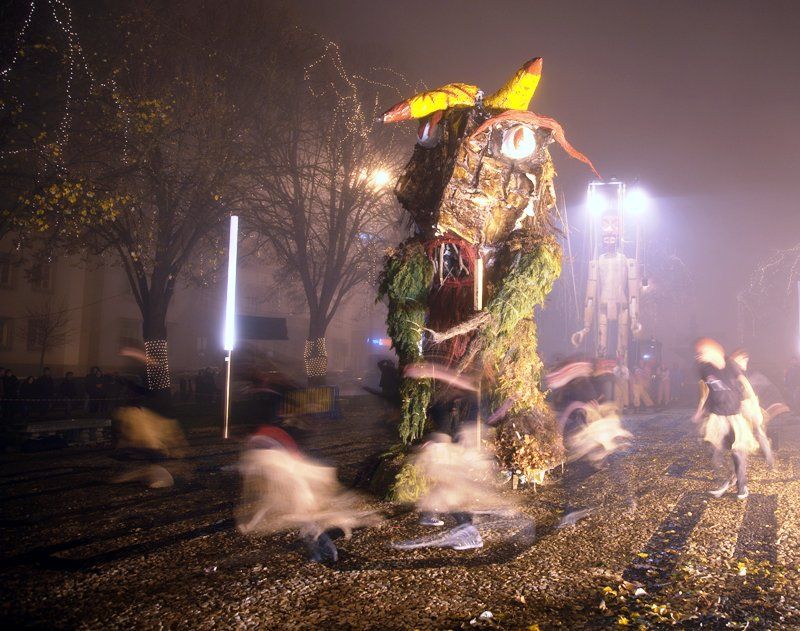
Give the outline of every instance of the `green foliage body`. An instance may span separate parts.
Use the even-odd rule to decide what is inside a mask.
[[[399,358],[400,370],[408,364],[422,360],[421,346],[426,315],[426,305],[434,271],[421,243],[415,240],[409,240],[387,256],[380,280],[378,300],[388,299],[387,329]],[[427,411],[433,391],[433,385],[430,379],[404,379],[400,386],[402,417],[399,429],[401,440],[407,444],[423,435],[426,427]]]

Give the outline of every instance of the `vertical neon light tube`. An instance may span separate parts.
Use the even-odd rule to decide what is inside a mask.
[[[235,342],[235,306],[238,239],[238,216],[233,215],[230,219],[229,253],[228,272],[223,341],[223,347],[225,351],[230,351],[234,350]]]
[[[223,336],[223,347],[227,351],[226,364],[226,375],[224,421],[224,427],[223,438],[227,439],[229,434],[230,400],[232,350],[234,350],[236,333],[235,328],[235,307],[236,285],[236,275],[238,248],[238,216],[232,214],[230,223],[228,277],[226,299],[225,316]]]

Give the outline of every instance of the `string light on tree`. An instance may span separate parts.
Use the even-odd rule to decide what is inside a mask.
[[[144,342],[146,361],[146,372],[149,390],[165,390],[171,387],[166,340],[152,340]]]
[[[307,376],[312,377],[321,377],[326,375],[328,362],[326,343],[326,338],[318,338],[314,340],[306,340],[304,348],[304,363]]]
[[[92,88],[95,81],[82,51],[77,33],[74,29],[71,8],[62,0],[49,0],[42,2],[32,0],[22,24],[15,38],[15,52],[7,66],[0,71],[0,78],[8,80],[20,59],[26,56],[26,47],[30,44],[27,40],[35,15],[41,15],[40,21],[49,17],[56,25],[66,39],[66,46],[62,56],[68,71],[64,83],[64,104],[59,123],[56,127],[57,133],[50,143],[45,130],[35,138],[33,146],[2,151],[3,155],[10,156],[34,150],[37,143],[45,142],[44,149],[59,169],[63,169],[64,151],[69,140],[72,117],[73,92],[77,71],[82,70],[90,80]],[[15,104],[20,112],[26,107],[18,95],[8,94],[8,101]],[[34,48],[44,48],[40,42],[31,42]],[[41,5],[49,6],[49,11],[42,11]],[[35,110],[37,106],[32,106],[28,109]]]
[[[24,40],[24,37],[30,26],[32,21],[36,6],[36,2],[31,0],[29,7],[28,13],[15,39],[16,43],[15,48],[15,52],[8,66],[1,71],[0,72],[0,77],[6,78],[14,67],[21,55],[20,54]]]

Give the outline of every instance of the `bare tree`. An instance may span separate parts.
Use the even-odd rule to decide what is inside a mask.
[[[27,325],[27,330],[20,333],[27,342],[28,350],[39,350],[39,373],[43,368],[47,354],[65,345],[71,332],[70,328],[71,318],[64,302],[55,305],[52,296],[39,303],[26,309]]]
[[[800,299],[800,242],[789,247],[775,251],[769,256],[759,261],[750,275],[747,284],[737,295],[739,344],[750,344],[757,338],[765,347],[794,347],[797,322],[795,316],[800,317],[796,305]]]
[[[229,214],[241,200],[240,187],[244,156],[240,142],[250,106],[256,103],[254,74],[270,74],[271,53],[283,43],[275,13],[261,2],[244,0],[232,4],[207,1],[176,0],[168,3],[127,1],[107,3],[103,10],[83,12],[76,28],[81,29],[86,70],[72,91],[81,95],[72,102],[69,141],[60,144],[50,167],[36,178],[41,183],[24,198],[33,229],[49,238],[48,246],[104,257],[123,268],[142,316],[149,385],[154,390],[169,390],[166,317],[180,275],[198,276],[224,261],[225,228]]]
[[[307,376],[312,383],[324,381],[327,368],[326,333],[335,314],[352,290],[367,279],[368,271],[380,256],[387,233],[397,222],[391,183],[397,164],[392,148],[391,137],[375,127],[375,89],[373,84],[360,81],[344,69],[335,47],[329,44],[320,59],[312,65],[321,75],[288,77],[274,111],[260,118],[251,138],[251,195],[245,207],[250,226],[261,233],[287,274],[301,285],[308,308],[309,325],[304,355]],[[323,67],[330,60],[333,70]]]

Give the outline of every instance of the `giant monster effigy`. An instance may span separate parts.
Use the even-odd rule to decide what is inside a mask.
[[[589,160],[567,142],[561,125],[553,119],[526,110],[541,78],[542,60],[537,58],[525,63],[505,85],[488,97],[476,86],[456,82],[412,97],[390,108],[382,117],[384,124],[416,119],[419,123],[417,145],[396,185],[395,195],[413,220],[416,233],[388,254],[380,280],[379,297],[388,301],[387,327],[402,368],[435,357],[454,371],[481,375],[491,410],[507,410],[492,443],[503,466],[529,473],[547,469],[562,458],[558,433],[539,386],[542,363],[538,356],[534,308],[542,304],[561,271],[561,252],[552,215],[555,202],[553,183],[555,171],[548,147],[556,141],[568,154],[594,168]],[[404,378],[400,384],[401,407],[400,438],[407,444],[425,433],[436,384],[429,378]]]

